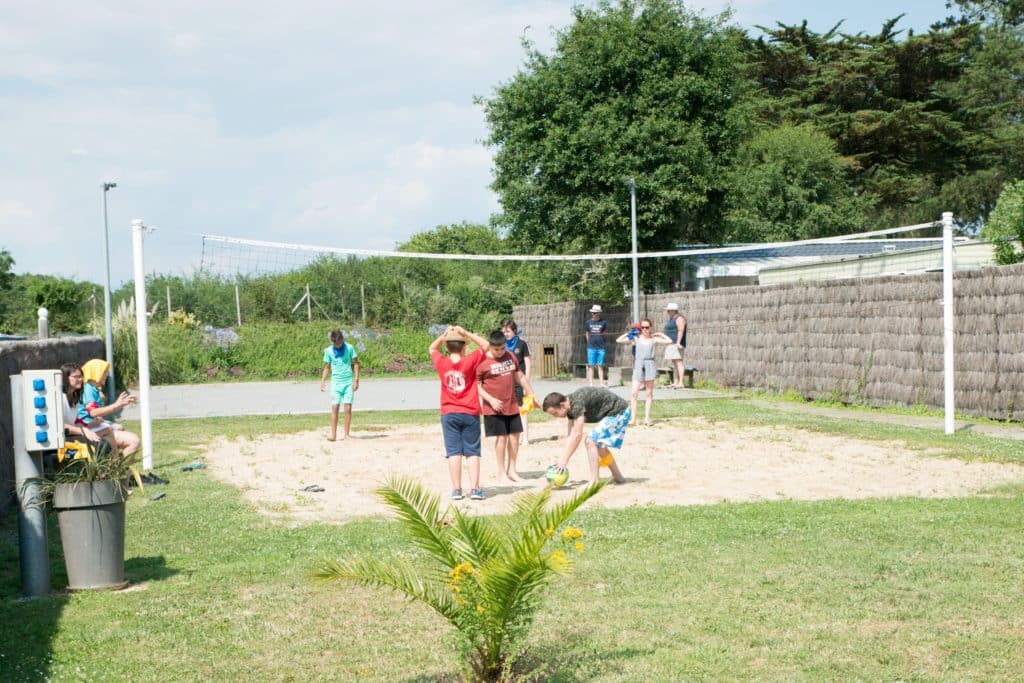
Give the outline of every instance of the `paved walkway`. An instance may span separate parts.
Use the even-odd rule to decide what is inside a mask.
[[[325,412],[329,409],[327,394],[319,392],[319,379],[305,382],[251,382],[156,386],[150,390],[150,411],[152,419],[269,414],[305,414]],[[437,410],[439,405],[439,385],[436,379],[371,378],[361,381],[353,406],[353,411],[424,410]],[[586,385],[586,381],[537,379],[532,385],[540,400],[551,391],[567,393]],[[670,398],[691,399],[720,397],[718,393],[691,389],[677,390],[655,388],[655,400]],[[139,411],[134,407],[124,410],[125,419],[138,419]],[[628,387],[614,387],[614,392],[628,399]]]
[[[153,419],[251,415],[306,414],[328,412],[327,396],[319,391],[319,380],[299,382],[249,382],[158,386],[150,389],[151,415]],[[436,379],[371,378],[362,381],[352,409],[357,412],[399,410],[437,410],[439,402],[439,389]],[[943,431],[945,421],[940,417],[905,416],[880,412],[826,407],[780,401],[764,401],[753,399],[752,404],[770,409],[828,416],[841,419],[912,426]],[[1024,440],[1024,425],[1003,425],[959,420],[956,424],[957,431],[971,431],[1001,438]],[[666,388],[655,388],[655,400],[675,399],[692,400],[733,397],[737,395],[696,389],[671,390]],[[584,380],[562,380],[536,379],[532,386],[540,399],[552,391],[568,393],[587,384]],[[125,419],[138,419],[139,412],[135,407],[125,410]],[[628,386],[611,388],[616,394],[629,399]]]

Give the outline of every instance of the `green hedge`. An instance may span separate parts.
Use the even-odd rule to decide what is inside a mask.
[[[206,331],[186,325],[160,323],[149,327],[151,383],[155,385],[225,380],[233,378],[271,380],[317,377],[322,369],[322,352],[330,343],[328,337],[331,327],[322,323],[268,323],[247,325],[234,329]],[[346,341],[357,347],[363,376],[378,373],[407,374],[430,372],[428,349],[433,337],[425,330],[398,328],[389,330],[345,329]],[[136,331],[127,325],[115,330],[115,364],[121,384],[138,383]]]

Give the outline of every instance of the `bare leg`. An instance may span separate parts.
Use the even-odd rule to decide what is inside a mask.
[[[133,454],[139,449],[140,443],[139,437],[135,434],[131,432],[121,430],[114,433],[114,441],[120,450],[122,455],[129,456]]]
[[[593,380],[594,366],[587,365],[587,378],[589,386],[593,386]]]
[[[590,482],[596,482],[599,477],[599,459],[600,457],[599,448],[597,444],[589,438],[585,440],[588,458],[588,463],[590,471]]]
[[[684,388],[684,364],[682,359],[673,360],[674,370],[674,381],[673,386],[677,388]]]
[[[616,460],[612,457],[611,462],[608,466],[614,481],[618,484],[625,483],[625,479],[618,467]],[[605,447],[599,447],[599,457],[611,456],[610,450]]]
[[[352,415],[352,404],[344,404],[343,434],[343,439],[350,439],[350,431]],[[335,415],[335,425],[337,420]]]
[[[636,425],[638,420],[637,415],[637,404],[639,392],[642,382],[634,380],[632,385],[630,402],[631,420],[630,425]]]
[[[480,465],[481,457],[477,456],[468,456],[469,474],[472,489],[480,489]]]
[[[507,439],[507,448],[508,462],[506,471],[508,479],[514,482],[520,482],[524,480],[518,475],[516,466],[519,447],[519,442],[518,435],[512,434]]]
[[[337,437],[337,431],[339,412],[339,404],[335,404],[331,406],[331,428],[330,435],[328,439],[330,441],[335,441]]]
[[[599,386],[608,386],[604,378],[604,366],[600,364],[597,368],[598,378],[599,382]]]
[[[651,412],[653,400],[653,396],[654,380],[647,380],[645,383],[645,419],[644,421],[646,425],[651,425]]]
[[[463,455],[456,455],[454,456],[449,456],[447,460],[451,483],[453,491],[454,489],[462,490],[462,465]],[[479,466],[477,468],[479,471]]]
[[[523,428],[523,432],[519,436],[519,440],[518,438],[520,444],[528,444],[528,423],[527,414],[521,414],[521,420]]]
[[[508,478],[506,462],[506,453],[508,452],[510,439],[508,435],[500,435],[494,437],[494,444],[497,468],[497,476],[500,482]]]

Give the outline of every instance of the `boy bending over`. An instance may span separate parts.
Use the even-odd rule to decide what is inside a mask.
[[[560,470],[566,468],[584,435],[584,424],[596,424],[585,439],[592,482],[597,481],[601,464],[607,464],[616,483],[622,484],[626,481],[610,453],[610,448],[620,449],[631,417],[631,411],[627,402],[607,389],[596,387],[583,387],[566,396],[557,392],[550,393],[544,398],[543,409],[553,417],[568,417],[568,435],[565,450],[557,465]]]

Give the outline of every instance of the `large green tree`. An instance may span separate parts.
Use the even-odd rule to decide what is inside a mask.
[[[1024,244],[1024,181],[1017,181],[1006,186],[1001,194],[989,219],[981,230],[982,236],[996,243],[996,261],[1001,264],[1012,264],[1024,261],[1024,251],[1016,251],[1013,241]]]
[[[868,201],[854,193],[847,179],[847,171],[829,138],[809,125],[784,125],[763,130],[743,145],[728,176],[730,191],[725,203],[725,220],[728,240],[735,242],[787,241],[850,233],[863,229],[867,219]]]
[[[964,201],[956,202],[955,182],[978,169],[974,141],[947,87],[961,75],[967,54],[977,39],[977,25],[963,24],[904,37],[897,27],[899,16],[885,23],[877,35],[843,34],[835,27],[822,35],[808,29],[806,23],[798,26],[779,25],[750,44],[750,61],[755,81],[762,89],[759,111],[766,122],[808,124],[829,135],[847,166],[855,192],[874,203],[874,223],[885,226],[936,220],[944,209],[974,218],[976,212]]]
[[[572,24],[558,34],[554,51],[547,56],[528,45],[525,67],[483,102],[490,131],[488,141],[495,149],[495,188],[504,209],[503,221],[516,245],[535,252],[626,252],[631,248],[629,178],[635,178],[638,200],[638,230],[641,251],[674,248],[682,242],[714,242],[722,236],[721,199],[725,192],[724,176],[745,123],[741,103],[744,81],[737,67],[739,52],[735,34],[725,27],[726,15],[709,19],[689,12],[681,2],[670,0],[621,0],[613,4],[604,0],[592,9],[576,6]],[[620,269],[597,267],[605,278],[626,273],[626,265]],[[621,282],[611,286],[621,296]]]

